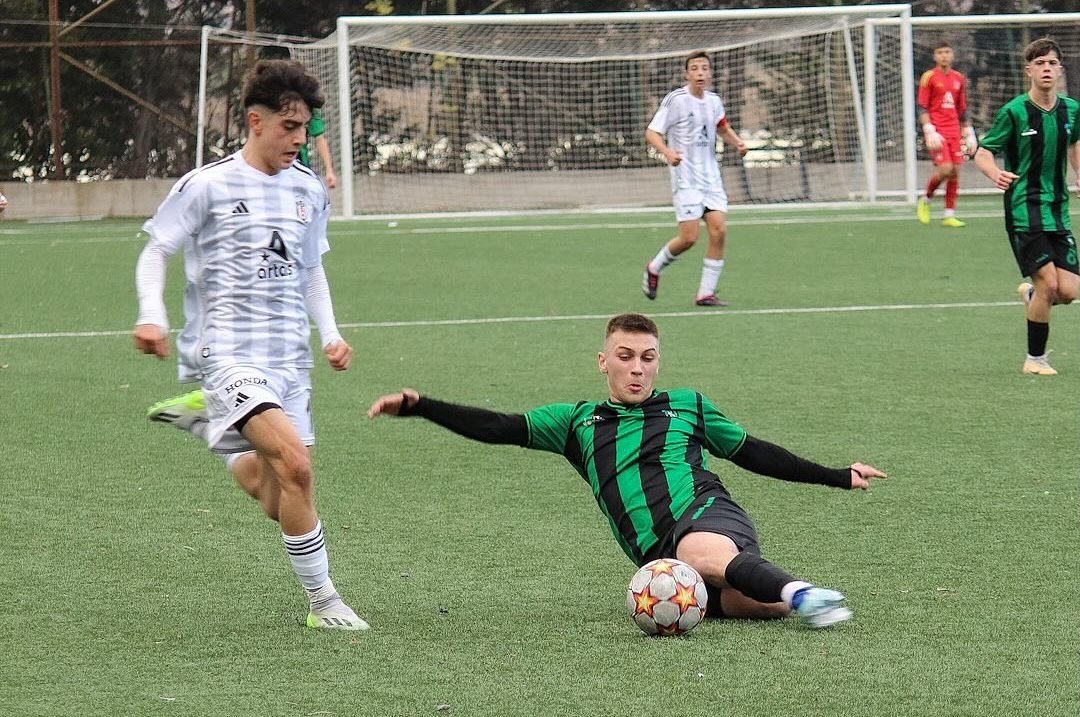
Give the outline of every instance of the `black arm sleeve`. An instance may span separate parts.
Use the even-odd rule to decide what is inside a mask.
[[[528,429],[525,415],[501,413],[480,408],[455,404],[421,396],[416,404],[409,406],[403,405],[399,416],[419,416],[427,419],[462,436],[482,442],[496,444],[510,444],[525,447],[528,441]]]
[[[779,446],[747,435],[745,441],[736,453],[729,457],[730,461],[742,468],[755,473],[788,481],[806,483],[816,483],[841,488],[851,488],[851,478],[850,467],[832,469],[802,458]]]

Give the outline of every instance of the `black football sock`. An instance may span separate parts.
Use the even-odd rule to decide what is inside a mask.
[[[758,555],[744,551],[739,553],[728,565],[725,571],[725,579],[729,585],[750,598],[765,603],[774,603],[782,601],[781,595],[783,587],[797,580],[787,572]]]
[[[1038,322],[1029,320],[1027,321],[1028,343],[1028,354],[1033,357],[1039,357],[1045,355],[1049,331],[1049,323]]]

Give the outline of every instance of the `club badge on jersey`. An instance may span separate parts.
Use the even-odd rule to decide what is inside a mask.
[[[310,212],[304,197],[300,195],[295,195],[297,219],[307,224],[310,220]]]

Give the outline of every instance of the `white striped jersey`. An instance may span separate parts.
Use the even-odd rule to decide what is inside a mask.
[[[329,203],[326,187],[313,171],[296,163],[272,176],[250,166],[239,152],[189,173],[179,180],[144,229],[150,234],[149,244],[158,244],[168,255],[184,249],[186,281],[184,300],[185,325],[177,341],[180,380],[192,380],[227,364],[248,364],[261,367],[313,367],[309,319],[305,304],[306,270],[317,267],[329,247],[326,237]]]
[[[714,92],[706,90],[702,99],[696,99],[685,85],[667,94],[649,125],[649,129],[665,135],[665,143],[670,149],[680,151],[684,157],[679,165],[670,167],[672,192],[689,188],[707,190],[722,185],[720,170],[716,154],[717,125],[726,117],[725,108],[719,96]]]

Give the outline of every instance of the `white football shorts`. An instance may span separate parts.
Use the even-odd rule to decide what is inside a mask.
[[[260,368],[243,365],[235,365],[204,375],[202,383],[209,423],[206,439],[212,451],[219,454],[240,453],[254,450],[254,446],[235,428],[235,424],[260,404],[273,403],[283,409],[305,445],[312,446],[315,441],[311,411],[311,384],[308,370],[293,368]]]
[[[715,210],[727,213],[728,209],[728,198],[722,185],[716,185],[704,191],[692,188],[685,188],[677,190],[673,196],[673,202],[678,222],[697,220],[702,218],[706,209]]]

